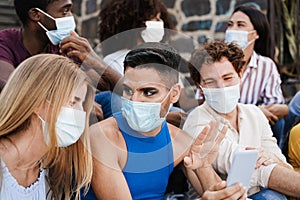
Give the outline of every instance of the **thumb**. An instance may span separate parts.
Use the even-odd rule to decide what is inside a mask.
[[[226,187],[226,182],[224,181],[222,181],[210,187],[210,190],[213,191],[217,191],[222,189]]]
[[[70,33],[71,36],[79,36],[75,31],[71,30]]]
[[[185,167],[188,167],[192,165],[192,161],[190,157],[186,156],[184,158],[184,163]]]
[[[257,148],[251,147],[246,147],[245,150],[255,150]]]

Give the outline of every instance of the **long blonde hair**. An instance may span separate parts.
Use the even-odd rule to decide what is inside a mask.
[[[6,85],[0,95],[0,138],[13,134],[17,134],[21,130],[26,130],[29,126],[35,110],[47,102],[51,104],[51,109],[49,121],[49,150],[41,160],[42,166],[48,170],[48,175],[47,179],[51,190],[51,198],[58,199],[62,198],[69,199],[72,197],[79,198],[80,190],[81,187],[89,188],[92,174],[92,159],[90,151],[90,144],[88,135],[89,117],[93,103],[94,90],[87,77],[84,72],[80,70],[79,66],[66,57],[50,54],[40,54],[29,58],[22,62],[12,74]],[[74,91],[83,84],[87,84],[87,93],[83,108],[86,112],[86,123],[85,130],[80,139],[75,144],[60,149],[57,145],[57,139],[55,129],[55,124],[61,109],[64,103],[68,102]]]

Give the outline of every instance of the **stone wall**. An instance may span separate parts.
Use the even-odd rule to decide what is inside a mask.
[[[176,28],[180,32],[175,39],[173,39],[172,44],[177,47],[185,58],[188,59],[191,51],[202,42],[208,39],[214,40],[217,39],[223,39],[228,19],[234,8],[235,7],[241,4],[252,2],[256,3],[265,13],[268,6],[268,0],[255,0],[251,1],[247,0],[161,0],[164,2],[172,16],[176,24]],[[77,20],[77,32],[81,35],[89,39],[89,40],[95,47],[99,42],[97,32],[97,25],[99,8],[101,3],[107,0],[73,0],[74,6],[73,11]],[[185,78],[184,81],[185,85],[193,84],[189,76],[188,70],[184,65],[180,70]]]
[[[262,10],[266,11],[268,6],[268,0],[251,0],[253,1],[245,0],[163,0],[169,11],[173,16],[176,22],[178,31],[180,31],[186,35],[192,37],[195,44],[205,41],[207,39],[222,39],[224,36],[224,32],[226,27],[226,23],[235,6],[245,3],[254,2],[259,5]],[[99,11],[98,8],[103,0],[74,0],[74,6],[73,10],[76,16],[77,22],[77,27],[79,34],[89,39],[94,45],[98,43],[97,26],[97,16]]]

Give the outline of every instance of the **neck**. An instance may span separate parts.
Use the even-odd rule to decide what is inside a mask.
[[[161,125],[154,129],[148,132],[137,132],[140,134],[147,137],[154,137],[158,134],[159,134],[160,131],[162,127],[162,123]]]
[[[48,44],[49,44],[49,41],[45,33],[45,31],[41,30],[41,31],[36,30],[36,28],[28,26],[29,27],[24,27],[24,29],[22,31],[22,41],[25,47],[29,52],[32,56],[38,54],[42,53],[46,53]]]
[[[244,51],[244,59],[245,63],[243,67],[244,71],[246,69],[249,63],[254,50],[254,44],[256,43],[251,43]]]
[[[227,119],[234,128],[238,131],[238,108],[236,105],[236,107],[232,112],[225,114],[220,114],[223,118]]]
[[[47,151],[47,146],[44,141],[44,137],[42,131],[42,129],[39,124],[33,122],[37,119],[32,120],[30,127],[26,130],[11,134],[5,138],[0,139],[0,153],[1,157],[4,161],[8,167],[14,170],[28,170],[39,167],[38,164]]]

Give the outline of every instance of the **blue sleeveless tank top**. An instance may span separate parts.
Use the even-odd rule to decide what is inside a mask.
[[[154,137],[147,137],[142,135],[131,129],[120,111],[114,115],[126,143],[128,153],[127,154],[127,162],[123,170],[123,172],[130,190],[133,199],[164,199],[164,193],[168,183],[168,179],[174,168],[174,162],[172,145],[170,135],[166,121],[164,121],[160,132]]]
[[[121,112],[113,114],[126,143],[128,153],[127,156],[127,161],[123,171],[126,180],[131,193],[132,198],[136,200],[140,199],[163,200],[169,177],[173,170],[174,166],[173,150],[169,130],[166,121],[164,121],[160,132],[154,137],[146,137],[131,129]],[[96,199],[95,195],[91,187],[87,194],[83,196],[83,189],[81,192],[81,199],[86,200],[92,200]]]

